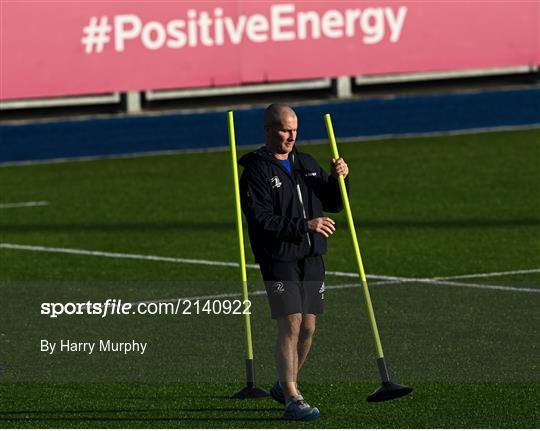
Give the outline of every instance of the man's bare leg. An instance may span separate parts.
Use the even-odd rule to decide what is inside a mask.
[[[298,339],[297,350],[298,363],[297,372],[300,370],[307,357],[310,350],[312,344],[313,336],[316,326],[316,315],[312,314],[302,314],[302,320]],[[295,377],[295,383],[297,380],[297,374]]]
[[[296,384],[299,360],[298,355],[298,345],[300,330],[302,322],[302,314],[298,313],[282,317],[277,319],[278,332],[276,341],[275,352],[276,366],[279,380],[282,384],[285,398],[285,403],[288,403],[292,397],[298,395]]]

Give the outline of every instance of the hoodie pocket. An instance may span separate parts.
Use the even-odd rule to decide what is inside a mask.
[[[307,241],[307,237],[303,237],[301,242],[297,243],[285,241],[277,241],[273,243],[271,253],[273,259],[282,260],[294,260],[301,259],[308,255],[310,246]]]

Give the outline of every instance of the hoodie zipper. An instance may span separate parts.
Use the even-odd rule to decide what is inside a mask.
[[[304,205],[303,198],[300,186],[298,182],[297,183],[296,178],[294,178],[294,183],[295,181],[298,196],[302,210],[303,216],[307,221],[307,216]],[[311,242],[309,234],[309,232],[306,232],[306,235],[308,242],[309,247],[311,247]],[[293,163],[291,166],[291,173],[294,166],[295,158],[295,156],[296,155],[292,154],[292,159]]]
[[[297,182],[296,185],[296,186],[299,199],[301,205],[304,218],[305,219],[307,220],[307,217],[304,205],[301,191],[300,186]],[[309,236],[309,232],[306,232],[306,234],[309,246],[311,247],[311,241]]]

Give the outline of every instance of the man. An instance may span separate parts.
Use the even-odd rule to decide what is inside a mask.
[[[314,334],[317,315],[323,312],[325,270],[322,255],[326,253],[326,240],[335,230],[335,224],[333,220],[323,215],[323,211],[338,212],[343,208],[337,179],[340,174],[347,178],[349,170],[342,158],[331,162],[332,176],[328,175],[310,155],[300,152],[295,148],[298,125],[298,119],[293,109],[283,104],[272,104],[264,112],[264,122],[265,146],[242,157],[239,162],[244,168],[240,181],[242,208],[247,220],[250,240],[255,259],[259,263],[266,289],[272,317],[277,323],[277,338],[275,348],[275,357],[278,380],[270,391],[273,398],[285,405],[284,418],[295,420],[310,420],[318,418],[320,414],[316,407],[310,407],[297,390],[297,375],[309,352]]]

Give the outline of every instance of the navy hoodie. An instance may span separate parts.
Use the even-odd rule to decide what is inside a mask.
[[[327,249],[326,239],[322,234],[308,231],[307,220],[323,216],[323,211],[335,213],[341,211],[343,207],[338,181],[324,171],[313,157],[294,148],[288,157],[291,165],[291,174],[265,147],[261,147],[257,150],[240,157],[239,164],[245,168],[240,179],[240,187],[242,210],[247,220],[250,242],[257,262],[273,260],[284,261],[298,260],[305,257],[325,254]],[[348,188],[348,176],[346,182]]]

